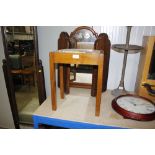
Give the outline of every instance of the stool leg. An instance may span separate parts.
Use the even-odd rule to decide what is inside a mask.
[[[59,70],[60,68],[60,95],[63,100],[64,98],[64,84],[63,71],[63,65],[61,63]]]
[[[91,92],[91,96],[94,97],[96,96],[97,88],[97,79],[98,75],[97,77],[98,71],[98,70],[97,66],[93,66],[92,77],[92,81]]]
[[[101,102],[102,88],[102,82],[103,68],[103,55],[104,54],[100,55],[99,59],[98,72],[97,84],[97,88],[96,103],[96,108],[95,115],[98,116],[100,115],[100,106]]]
[[[69,94],[70,92],[70,84],[69,86],[70,80],[70,65],[67,65],[66,68],[66,75],[67,73],[66,80],[66,94]]]
[[[54,56],[52,52],[50,55],[50,73],[51,87],[51,94],[52,106],[52,110],[56,110],[57,109],[56,96],[56,86],[55,71]]]

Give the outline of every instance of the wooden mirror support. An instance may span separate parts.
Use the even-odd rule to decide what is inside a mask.
[[[104,55],[103,73],[102,92],[104,92],[107,88],[107,83],[109,66],[110,50],[110,48],[111,44],[107,34],[106,33],[102,33],[98,35],[93,29],[94,28],[86,26],[83,26],[76,28],[69,36],[67,32],[61,32],[58,41],[58,48],[59,50],[64,49],[89,49],[100,50]],[[75,80],[76,78],[76,72],[89,73],[93,74],[92,75],[92,84],[86,83],[73,82],[75,81],[70,79],[70,77],[66,76],[70,74],[68,74],[67,65],[63,67],[64,72],[64,81],[69,80],[70,80],[70,81],[69,85],[66,85],[67,82],[63,82],[65,83],[64,88],[65,93],[69,94],[69,87],[75,87],[82,88],[91,89],[91,96],[96,96],[97,88],[97,66],[79,65],[78,66],[78,67],[71,68],[70,70],[73,70],[74,78]],[[59,73],[59,66],[58,69],[58,86],[60,86]]]

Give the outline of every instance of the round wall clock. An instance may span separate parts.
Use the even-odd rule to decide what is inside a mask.
[[[125,118],[127,118],[142,121],[150,121],[155,119],[155,107],[154,103],[150,100],[147,99],[143,97],[132,95],[122,95],[116,98],[112,101],[112,105],[113,109]]]

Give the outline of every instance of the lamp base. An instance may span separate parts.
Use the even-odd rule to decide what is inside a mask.
[[[117,88],[113,90],[112,90],[111,94],[116,97],[121,96],[119,95],[124,95],[129,94],[127,93],[129,92],[124,89]]]

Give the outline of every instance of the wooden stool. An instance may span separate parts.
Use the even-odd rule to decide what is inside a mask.
[[[90,52],[85,51],[83,52],[70,52],[66,50],[59,51],[55,52],[51,52],[49,53],[50,61],[50,72],[51,90],[51,96],[52,106],[52,110],[56,110],[57,109],[56,96],[56,88],[55,69],[55,65],[56,63],[61,64],[60,67],[60,94],[61,98],[64,98],[64,90],[63,71],[63,64],[75,64],[90,65],[94,65],[98,66],[97,81],[97,89],[96,102],[96,106],[95,115],[98,116],[100,115],[100,105],[101,101],[102,85],[103,68],[103,64],[104,56],[98,49],[98,53],[97,50]]]

